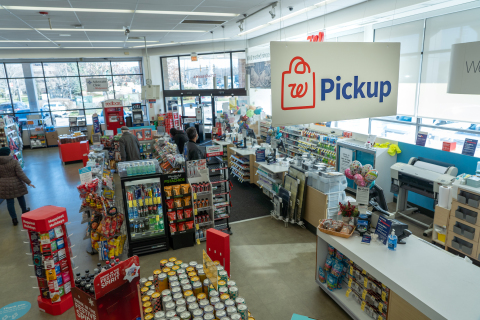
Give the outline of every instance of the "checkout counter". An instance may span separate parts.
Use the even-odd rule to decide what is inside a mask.
[[[349,288],[346,283],[342,289],[331,291],[322,283],[318,279],[318,268],[324,266],[328,252],[328,244],[334,247],[390,290],[388,300],[388,315],[385,320],[395,320],[458,319],[467,320],[480,319],[480,310],[477,305],[478,301],[480,284],[479,269],[474,265],[415,236],[410,236],[404,245],[399,244],[396,251],[389,251],[385,245],[372,240],[370,245],[362,244],[360,237],[355,235],[349,238],[342,238],[323,233],[317,229],[317,264],[315,281],[328,295],[354,319],[372,319],[355,300],[352,293],[347,298],[346,293]]]

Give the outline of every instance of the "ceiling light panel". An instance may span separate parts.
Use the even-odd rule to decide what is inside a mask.
[[[102,13],[128,13],[130,14],[135,12],[137,14],[162,15],[184,15],[201,16],[199,15],[208,16],[214,16],[235,17],[239,15],[235,13],[205,12],[177,11],[148,10],[140,10],[122,9],[104,8],[80,8],[58,7],[46,7],[24,6],[3,6],[7,9],[13,11],[36,11],[59,12],[79,12]]]
[[[36,28],[36,30],[43,31],[51,31],[55,32],[56,31],[81,32],[85,31],[88,32],[117,32],[124,33],[124,29],[90,29],[84,28],[86,29],[66,28],[52,28],[54,29],[46,28]],[[158,33],[167,33],[171,32],[188,33],[188,32],[199,33],[208,32],[205,30],[183,30],[179,29],[171,30],[163,30],[141,29],[131,29],[131,32],[153,33],[157,32]],[[7,31],[32,31],[32,28],[0,28],[0,30]]]

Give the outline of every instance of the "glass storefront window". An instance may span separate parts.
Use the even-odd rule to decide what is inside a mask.
[[[87,123],[87,125],[92,125],[92,116],[95,112],[98,115],[100,124],[101,123],[104,123],[104,118],[103,109],[100,108],[96,109],[86,109],[85,112]]]
[[[44,63],[43,66],[43,72],[45,73],[45,77],[54,77],[67,76],[65,77],[72,76],[78,76],[78,72],[77,63],[73,62],[68,62],[70,63]]]
[[[122,62],[112,62],[112,71],[114,75],[123,75],[138,74],[142,73],[141,70],[141,63],[138,61],[126,61]]]
[[[0,114],[13,113],[12,103],[11,103],[9,90],[7,80],[5,79],[0,79]]]
[[[376,120],[371,120],[371,134],[381,137],[398,141],[409,143],[415,143],[415,135],[416,125],[408,125],[406,124],[389,122]]]
[[[87,123],[92,124],[91,116],[94,112],[101,113],[102,101],[116,98],[122,100],[125,105],[130,105],[135,102],[141,102],[141,88],[143,81],[140,61],[102,61],[98,62],[60,62],[16,63],[0,63],[0,114],[10,114],[26,121],[26,114],[40,112],[44,119],[48,118],[55,125],[59,127],[68,127],[68,116],[84,115],[86,109],[88,116]],[[87,92],[86,79],[92,77],[107,77],[110,89],[106,92]],[[111,76],[112,68],[117,75]],[[103,123],[101,116],[99,120]]]
[[[139,75],[126,75],[122,76],[113,76],[115,94],[115,98],[122,100],[124,106],[131,106],[132,103],[137,103],[141,102],[141,95],[142,77]]]
[[[195,111],[195,109],[198,105],[198,101],[195,99],[198,97],[192,96],[190,97],[182,97],[183,107],[183,116],[188,117],[194,117],[196,116]]]
[[[212,97],[208,96],[202,96],[201,99],[201,103],[203,106],[203,121],[205,125],[212,125]],[[210,131],[208,131],[206,132],[211,132],[211,128]]]
[[[474,132],[467,132],[458,130],[442,130],[440,125],[438,128],[424,127],[420,127],[419,130],[423,132],[428,132],[428,136],[427,141],[425,146],[441,150],[444,142],[456,142],[456,149],[451,152],[462,153],[463,146],[467,138],[471,139],[480,140],[480,125],[476,124],[471,124],[473,125],[468,129]],[[477,144],[477,149],[479,149],[480,145]]]
[[[163,68],[162,72],[163,76],[164,90],[179,90],[180,88],[179,70],[178,65],[178,57],[174,57],[170,58],[162,58],[162,68]]]
[[[10,78],[23,78],[24,76],[24,74],[22,64],[17,64],[7,63],[5,65],[7,73],[7,77]]]
[[[232,53],[232,58],[233,80],[233,88],[245,88],[246,78],[246,72],[245,68],[246,64],[246,57],[245,52],[234,52],[236,53]]]
[[[80,75],[83,76],[104,75],[111,75],[111,69],[110,62],[79,62],[78,65],[80,71]]]
[[[189,56],[180,57],[180,69],[181,73],[182,89],[226,89],[230,88],[229,83],[231,79],[230,64],[230,53],[222,53],[220,54],[216,54],[198,55],[198,61],[192,61]]]

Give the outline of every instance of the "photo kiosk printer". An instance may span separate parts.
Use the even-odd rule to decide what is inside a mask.
[[[144,124],[143,114],[142,107],[141,103],[132,103],[132,126],[135,127],[143,126]]]

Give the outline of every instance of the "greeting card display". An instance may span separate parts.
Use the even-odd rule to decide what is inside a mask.
[[[22,215],[22,222],[23,228],[27,230],[29,234],[33,263],[40,293],[37,299],[40,310],[53,315],[60,315],[73,306],[71,293],[73,274],[71,258],[71,252],[65,223],[69,220],[65,208],[53,206],[45,206],[40,208],[26,213]]]

